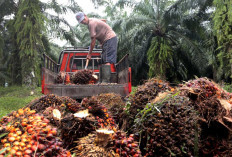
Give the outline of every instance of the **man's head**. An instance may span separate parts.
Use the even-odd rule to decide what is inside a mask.
[[[76,18],[79,23],[86,24],[88,23],[88,19],[86,15],[82,12],[79,12],[76,14]]]

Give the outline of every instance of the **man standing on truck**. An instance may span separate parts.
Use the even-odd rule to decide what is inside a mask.
[[[102,52],[102,63],[100,69],[100,79],[101,83],[110,83],[111,69],[111,64],[115,64],[117,59],[117,38],[116,34],[108,24],[107,24],[103,21],[99,19],[92,18],[88,18],[83,12],[77,12],[76,17],[77,21],[82,24],[87,25],[90,33],[91,41],[89,52],[86,59],[91,59],[91,54],[95,45],[97,39],[99,41],[102,46],[103,51]]]

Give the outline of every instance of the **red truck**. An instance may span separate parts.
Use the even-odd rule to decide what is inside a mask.
[[[67,48],[63,50],[60,54],[59,59],[57,63],[45,54],[44,53],[43,58],[44,64],[42,68],[42,93],[47,95],[48,94],[55,94],[59,96],[68,96],[75,99],[80,99],[103,93],[115,93],[119,94],[124,97],[128,95],[131,91],[131,69],[129,66],[128,55],[126,55],[115,65],[111,64],[111,75],[110,82],[112,83],[106,84],[87,84],[83,85],[71,84],[57,84],[55,80],[56,80],[59,72],[63,71],[70,76],[76,71],[84,69],[86,64],[86,57],[89,51],[88,48],[79,47],[77,48]],[[99,69],[101,57],[102,49],[97,49],[97,48],[93,50],[91,59],[89,62],[87,69],[93,70],[94,74],[99,76]]]

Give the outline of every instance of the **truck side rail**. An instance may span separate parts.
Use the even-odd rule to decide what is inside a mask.
[[[118,83],[121,84],[127,83],[130,82],[128,74],[129,65],[129,61],[128,58],[129,54],[126,54],[116,65],[115,63],[117,74],[118,74],[117,78],[118,76]]]
[[[58,64],[47,55],[45,54],[43,54],[44,60],[44,68],[51,70],[53,72],[58,73]]]
[[[128,58],[129,54],[127,54],[116,64],[115,64],[117,72],[123,71],[123,70],[128,68],[129,66],[129,62]]]

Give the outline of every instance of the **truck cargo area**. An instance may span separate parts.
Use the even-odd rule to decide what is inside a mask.
[[[54,62],[51,58],[44,54],[44,66],[42,69],[42,93],[47,95],[48,94],[55,94],[59,96],[66,96],[77,99],[81,99],[85,97],[89,97],[95,95],[103,93],[114,93],[119,94],[123,97],[127,96],[131,91],[131,68],[129,67],[128,56],[129,55],[125,55],[118,63],[114,65],[115,70],[112,70],[111,75],[111,83],[103,84],[98,83],[94,84],[57,84],[56,79],[60,71],[64,71],[68,74],[71,75],[77,71],[83,69],[86,61],[86,57],[88,53],[88,49],[80,48],[74,48],[70,49],[66,49],[61,52],[60,57],[58,63]],[[87,69],[93,70],[95,74],[99,76],[99,67],[98,62],[94,59],[99,59],[101,54],[101,49],[97,49],[93,51],[94,56],[89,65]],[[78,69],[73,68],[73,63],[76,63],[80,65]]]

